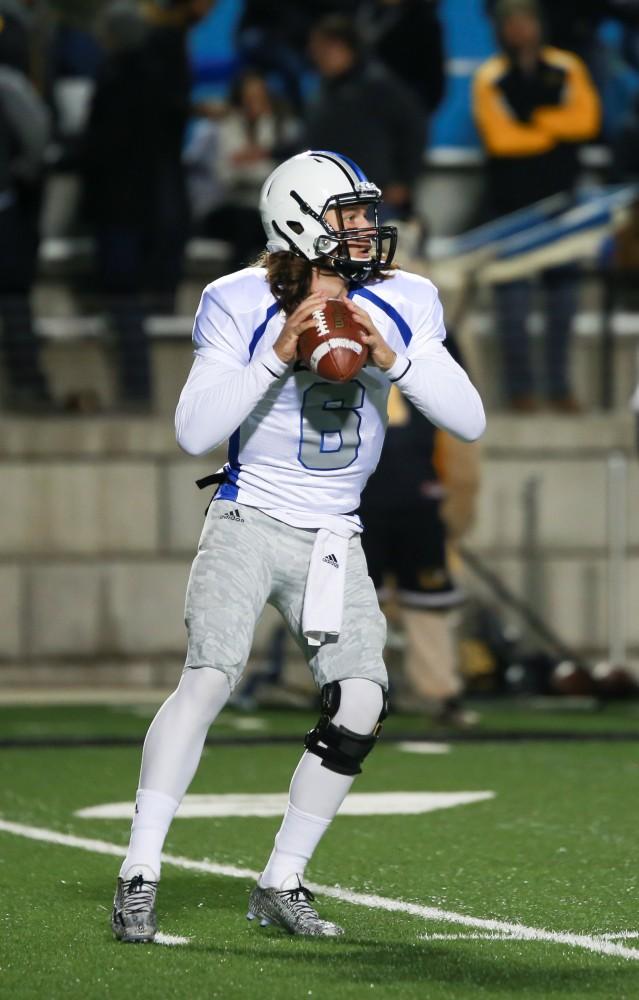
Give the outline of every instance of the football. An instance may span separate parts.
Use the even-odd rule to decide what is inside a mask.
[[[311,371],[329,381],[336,382],[347,382],[354,378],[366,362],[368,355],[368,349],[361,341],[361,328],[354,320],[348,309],[340,299],[332,298],[327,300],[322,310],[316,310],[312,315],[315,325],[299,337],[299,356]]]

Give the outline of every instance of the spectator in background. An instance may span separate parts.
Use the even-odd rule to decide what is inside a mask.
[[[244,68],[251,68],[275,80],[279,88],[280,94],[299,115],[303,109],[302,79],[308,67],[304,55],[308,34],[315,10],[315,4],[311,0],[301,3],[297,0],[278,0],[276,8],[270,0],[244,0],[243,9],[237,28],[236,39],[239,59]]]
[[[587,62],[595,43],[596,31],[600,21],[608,13],[606,9],[612,5],[605,0],[579,0],[579,4],[571,0],[539,0],[539,13],[543,20],[545,36],[549,44],[578,54]],[[486,0],[485,7],[490,18],[495,18],[501,0]]]
[[[608,256],[608,262],[611,267],[619,271],[632,272],[639,276],[639,197],[630,206],[620,222],[616,225],[610,241],[610,248]],[[639,289],[635,286],[635,292],[639,294]]]
[[[617,133],[612,144],[612,161],[608,179],[613,183],[624,182],[636,182],[639,178],[639,96],[635,102],[633,107],[620,123]]]
[[[30,8],[31,4],[22,0],[0,0],[0,17],[2,24],[2,44],[3,62],[29,77],[31,76],[31,44],[30,40],[31,22]]]
[[[548,44],[576,53],[586,63],[599,94],[602,105],[602,120],[601,131],[604,142],[613,139],[620,119],[626,114],[637,91],[637,71],[639,67],[639,0],[538,0],[544,28],[544,36]],[[487,0],[486,9],[491,17],[498,0]]]
[[[48,110],[25,73],[24,49],[20,41],[23,37],[10,18],[0,17],[0,318],[7,385],[7,402],[10,408],[19,410],[48,409],[51,404],[50,392],[40,363],[39,346],[33,327],[30,294],[36,276],[45,152],[50,130]]]
[[[98,74],[103,56],[103,51],[95,32],[97,10],[101,0],[67,0],[61,9],[57,4],[54,20],[50,23],[50,35],[47,72],[47,96],[54,112],[55,139],[57,147],[56,169],[78,170],[78,149],[86,123],[95,80]]]
[[[442,27],[438,15],[439,0],[365,0],[360,4],[357,19],[364,40],[384,66],[414,92],[428,116],[434,113],[443,98],[445,86],[445,65]]]
[[[628,25],[638,22],[639,0],[581,0],[577,3],[573,0],[539,0],[539,6],[548,43],[578,54],[585,62],[590,63],[597,45],[597,30],[605,19],[614,19]],[[486,0],[485,7],[489,16],[493,18],[500,0]]]
[[[354,21],[340,16],[332,16],[318,22],[312,29],[309,44],[310,55],[320,75],[321,81],[319,92],[307,108],[304,135],[304,145],[317,149],[341,150],[361,166],[367,175],[374,176],[382,189],[387,215],[395,218],[408,218],[412,214],[414,190],[420,171],[426,138],[426,117],[414,94],[382,66],[367,56]]]
[[[231,88],[228,113],[221,118],[216,127],[216,161],[214,167],[218,204],[196,223],[195,231],[198,235],[228,240],[233,247],[232,269],[239,269],[252,261],[263,249],[263,229],[258,206],[260,191],[263,183],[276,166],[279,150],[292,144],[299,133],[298,124],[283,103],[272,95],[263,76],[249,69],[236,79]]]
[[[599,259],[604,280],[603,317],[604,324],[609,324],[614,310],[624,310],[636,313],[639,309],[639,197],[634,200],[615,222],[612,233],[604,240],[600,252]],[[639,401],[639,396],[635,396],[635,402]]]
[[[393,598],[397,602],[405,638],[403,673],[410,693],[412,710],[424,709],[442,724],[465,727],[477,720],[462,704],[463,684],[459,671],[453,614],[464,598],[451,576],[447,549],[449,541],[458,540],[472,524],[479,481],[479,453],[477,444],[460,441],[430,424],[394,386],[388,400],[388,430],[380,461],[364,490],[360,512],[364,525],[362,540],[369,571],[382,605]],[[445,341],[455,360],[459,360],[450,334]]]
[[[579,144],[598,135],[600,120],[599,100],[584,64],[574,54],[544,46],[538,5],[532,0],[497,0],[494,11],[497,35],[503,53],[486,61],[475,74],[473,97],[475,120],[488,157],[487,188],[490,215],[495,216],[506,214],[558,193],[572,191],[577,181]],[[577,275],[572,265],[546,270],[541,276],[546,301],[545,362],[548,394],[551,404],[558,412],[575,412],[579,408],[572,392],[568,370],[571,329],[576,306]],[[495,286],[498,331],[502,345],[506,396],[512,409],[527,412],[537,408],[526,321],[530,313],[532,289],[530,280],[520,279]]]
[[[107,51],[96,85],[84,141],[84,172],[86,215],[96,237],[98,279],[101,292],[106,296],[117,336],[122,400],[129,407],[146,409],[151,401],[150,357],[144,329],[145,314],[149,311],[171,311],[181,274],[188,223],[188,205],[181,158],[184,133],[190,110],[190,78],[186,45],[188,28],[207,13],[211,3],[206,0],[174,0],[170,4],[146,6],[144,18],[135,3],[119,0],[105,8],[101,27]]]

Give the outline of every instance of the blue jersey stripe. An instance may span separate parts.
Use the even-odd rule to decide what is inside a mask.
[[[234,501],[237,500],[238,494],[238,486],[230,483],[223,483],[214,499],[217,500],[230,500]]]
[[[239,471],[240,466],[238,460],[239,450],[240,430],[238,427],[233,433],[229,439],[228,454],[228,462],[231,467],[236,470]]]
[[[349,292],[349,297],[352,298],[356,295],[360,295],[368,300],[377,306],[394,321],[405,345],[407,347],[412,339],[413,334],[407,323],[394,307],[373,292],[369,289],[364,287],[356,287]]]
[[[233,433],[229,439],[228,454],[228,459],[224,471],[229,481],[222,484],[214,499],[236,500],[238,493],[237,479],[241,470],[241,466],[238,460],[240,437],[240,431],[238,427]]]
[[[278,302],[274,302],[267,311],[266,316],[262,323],[255,329],[253,336],[249,345],[249,358],[252,358],[255,350],[260,340],[264,334],[267,326],[272,317],[280,310],[280,306]]]

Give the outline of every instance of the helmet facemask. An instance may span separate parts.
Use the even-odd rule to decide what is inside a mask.
[[[291,191],[291,196],[299,205],[302,215],[311,216],[321,227],[322,233],[314,238],[313,246],[316,256],[312,261],[324,263],[347,281],[365,281],[377,272],[389,267],[395,254],[397,239],[397,229],[393,226],[379,226],[378,207],[382,196],[373,184],[361,184],[362,188],[370,188],[367,192],[351,192],[333,196],[328,199],[320,213],[315,212],[308,203],[303,200],[296,191]],[[365,207],[370,224],[360,228],[347,228],[344,222],[344,211],[352,206]],[[337,226],[332,226],[326,217],[331,210],[335,213]],[[358,243],[368,254],[356,257]]]

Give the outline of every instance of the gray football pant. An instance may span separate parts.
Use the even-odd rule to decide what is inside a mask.
[[[306,658],[318,688],[333,681],[354,677],[366,678],[386,688],[388,683],[383,657],[386,627],[367,568],[359,537],[354,536],[349,543],[342,626],[339,637],[318,647],[309,645],[302,634],[301,619],[306,579],[316,531],[287,526],[254,508],[221,499],[210,504],[190,575],[186,597],[185,618],[188,634],[187,668],[214,667],[224,673],[232,690],[240,679],[250,653],[256,623],[267,602],[279,610]]]

